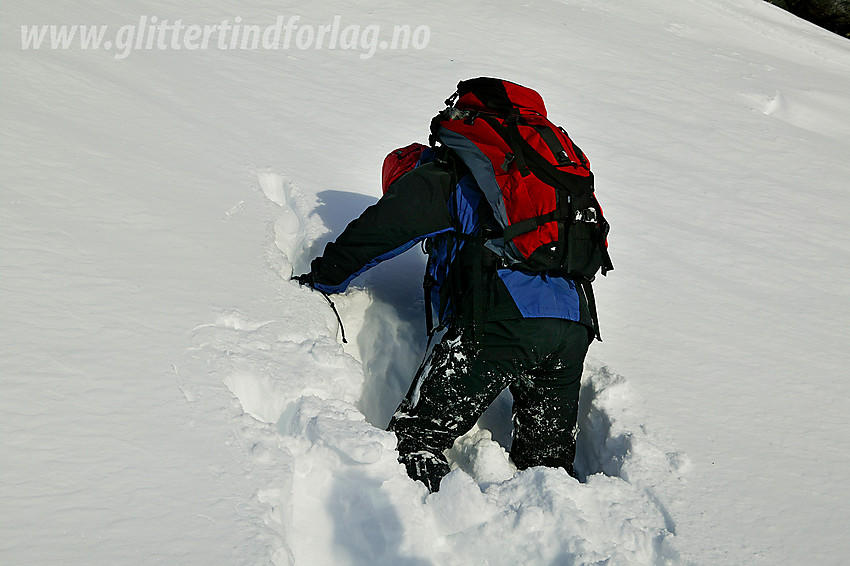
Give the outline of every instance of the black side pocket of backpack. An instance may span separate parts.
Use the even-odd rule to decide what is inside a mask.
[[[564,267],[569,274],[590,279],[594,277],[602,265],[603,261],[600,245],[601,240],[599,226],[596,222],[574,221],[566,225],[568,231],[567,240],[566,260]]]

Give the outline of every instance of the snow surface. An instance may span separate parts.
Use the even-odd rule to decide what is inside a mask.
[[[850,552],[845,518],[850,514],[850,392],[848,338],[850,258],[850,44],[759,0],[587,0],[519,3],[474,1],[457,4],[146,2],[2,3],[0,243],[2,247],[0,561],[5,564],[331,564],[335,565],[696,564],[842,564]],[[337,302],[350,343],[342,345],[336,319],[322,297],[287,280],[379,195],[379,165],[386,151],[426,137],[428,121],[461,78],[497,75],[541,90],[554,121],[564,125],[593,161],[599,196],[613,227],[610,242],[616,270],[596,286],[605,342],[592,347],[583,384],[577,466],[583,482],[543,467],[516,473],[506,457],[508,399],[502,397],[449,455],[457,468],[431,496],[396,463],[395,437],[382,429],[407,387],[422,351],[421,255],[413,251],[367,274]],[[314,26],[332,23],[428,26],[432,34],[426,49],[378,51],[368,59],[356,50],[139,50],[120,60],[107,50],[21,50],[20,25],[135,24],[142,15],[203,25],[235,18],[265,26],[293,13]]]

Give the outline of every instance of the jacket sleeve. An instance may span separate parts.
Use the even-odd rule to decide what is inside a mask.
[[[427,163],[404,175],[392,185],[379,201],[365,210],[358,218],[352,221],[335,241],[326,245],[323,255],[315,259],[311,266],[314,287],[327,293],[343,292],[354,278],[377,264],[400,254],[428,237],[454,229],[447,203],[452,190],[452,175],[434,163]]]

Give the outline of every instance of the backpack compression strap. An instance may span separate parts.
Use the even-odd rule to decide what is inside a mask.
[[[478,114],[477,119],[483,119],[508,145],[515,153],[517,164],[523,176],[527,176],[530,168],[540,180],[553,187],[563,187],[574,197],[584,197],[593,194],[593,173],[585,177],[580,177],[560,171],[531,146],[518,130],[518,114],[512,113],[506,120],[507,126],[503,126],[496,118],[483,114]],[[518,236],[529,232],[549,222],[556,221],[569,221],[598,222],[602,215],[598,213],[598,204],[593,197],[593,206],[576,211],[576,218],[568,218],[568,213],[560,207],[549,213],[521,221],[510,225],[503,230],[503,237],[506,242]],[[604,260],[603,275],[614,268],[604,242],[608,231],[603,228],[600,232],[600,240],[598,244]],[[548,141],[545,135],[544,139],[551,148],[554,139],[561,151],[566,153],[555,135],[547,128],[543,128],[551,134]],[[552,151],[557,156],[560,152]]]

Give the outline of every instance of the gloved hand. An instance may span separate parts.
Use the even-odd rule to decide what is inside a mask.
[[[312,271],[304,274],[298,275],[294,275],[290,278],[296,281],[302,286],[306,285],[313,288],[313,281],[314,279]]]

